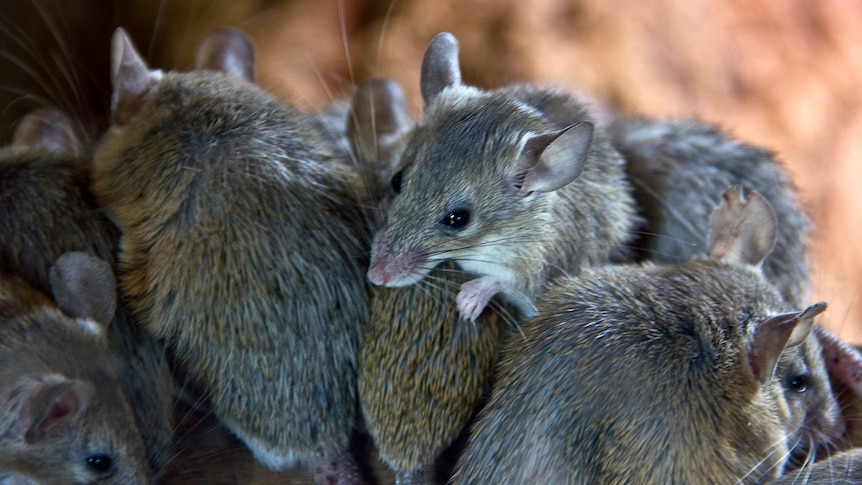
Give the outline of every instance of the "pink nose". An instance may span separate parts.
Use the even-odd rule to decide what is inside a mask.
[[[367,274],[370,281],[376,285],[384,285],[390,281],[392,277],[391,271],[387,271],[385,263],[379,258],[373,258]]]
[[[383,285],[389,287],[400,287],[409,285],[421,280],[425,273],[419,269],[425,264],[418,249],[400,250],[394,253],[385,250],[378,243],[372,252],[370,266],[367,274],[370,281],[376,285]]]

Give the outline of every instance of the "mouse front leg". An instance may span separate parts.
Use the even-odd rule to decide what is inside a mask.
[[[476,320],[494,296],[505,288],[503,283],[494,277],[484,276],[463,283],[456,298],[456,302],[460,313],[463,318],[472,322]]]

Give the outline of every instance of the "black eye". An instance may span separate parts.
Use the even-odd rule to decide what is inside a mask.
[[[392,178],[390,183],[392,194],[395,195],[399,194],[401,190],[403,171],[398,171]]]
[[[94,455],[86,458],[86,463],[88,467],[94,471],[101,473],[109,471],[113,468],[113,460],[110,456],[106,455]]]
[[[450,228],[457,229],[462,229],[470,222],[470,212],[466,209],[457,209],[450,212],[441,219],[440,223]]]
[[[809,384],[809,375],[805,374],[801,374],[799,375],[789,376],[786,381],[786,388],[793,391],[801,393],[807,391]]]

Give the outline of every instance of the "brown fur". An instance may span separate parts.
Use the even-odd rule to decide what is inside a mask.
[[[380,457],[395,470],[402,473],[416,472],[433,463],[461,432],[472,415],[484,393],[489,390],[506,320],[490,308],[475,322],[465,321],[459,317],[454,301],[457,284],[465,279],[450,262],[431,272],[428,281],[406,288],[375,288],[370,305],[371,318],[362,340],[358,385],[361,406],[367,428],[379,449]]]

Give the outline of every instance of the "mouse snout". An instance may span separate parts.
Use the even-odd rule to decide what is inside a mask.
[[[431,268],[424,268],[425,261],[422,256],[421,251],[417,249],[401,250],[394,250],[385,246],[378,240],[374,245],[372,252],[368,275],[369,280],[374,284],[390,287],[402,287],[411,285],[418,282],[429,272]]]

